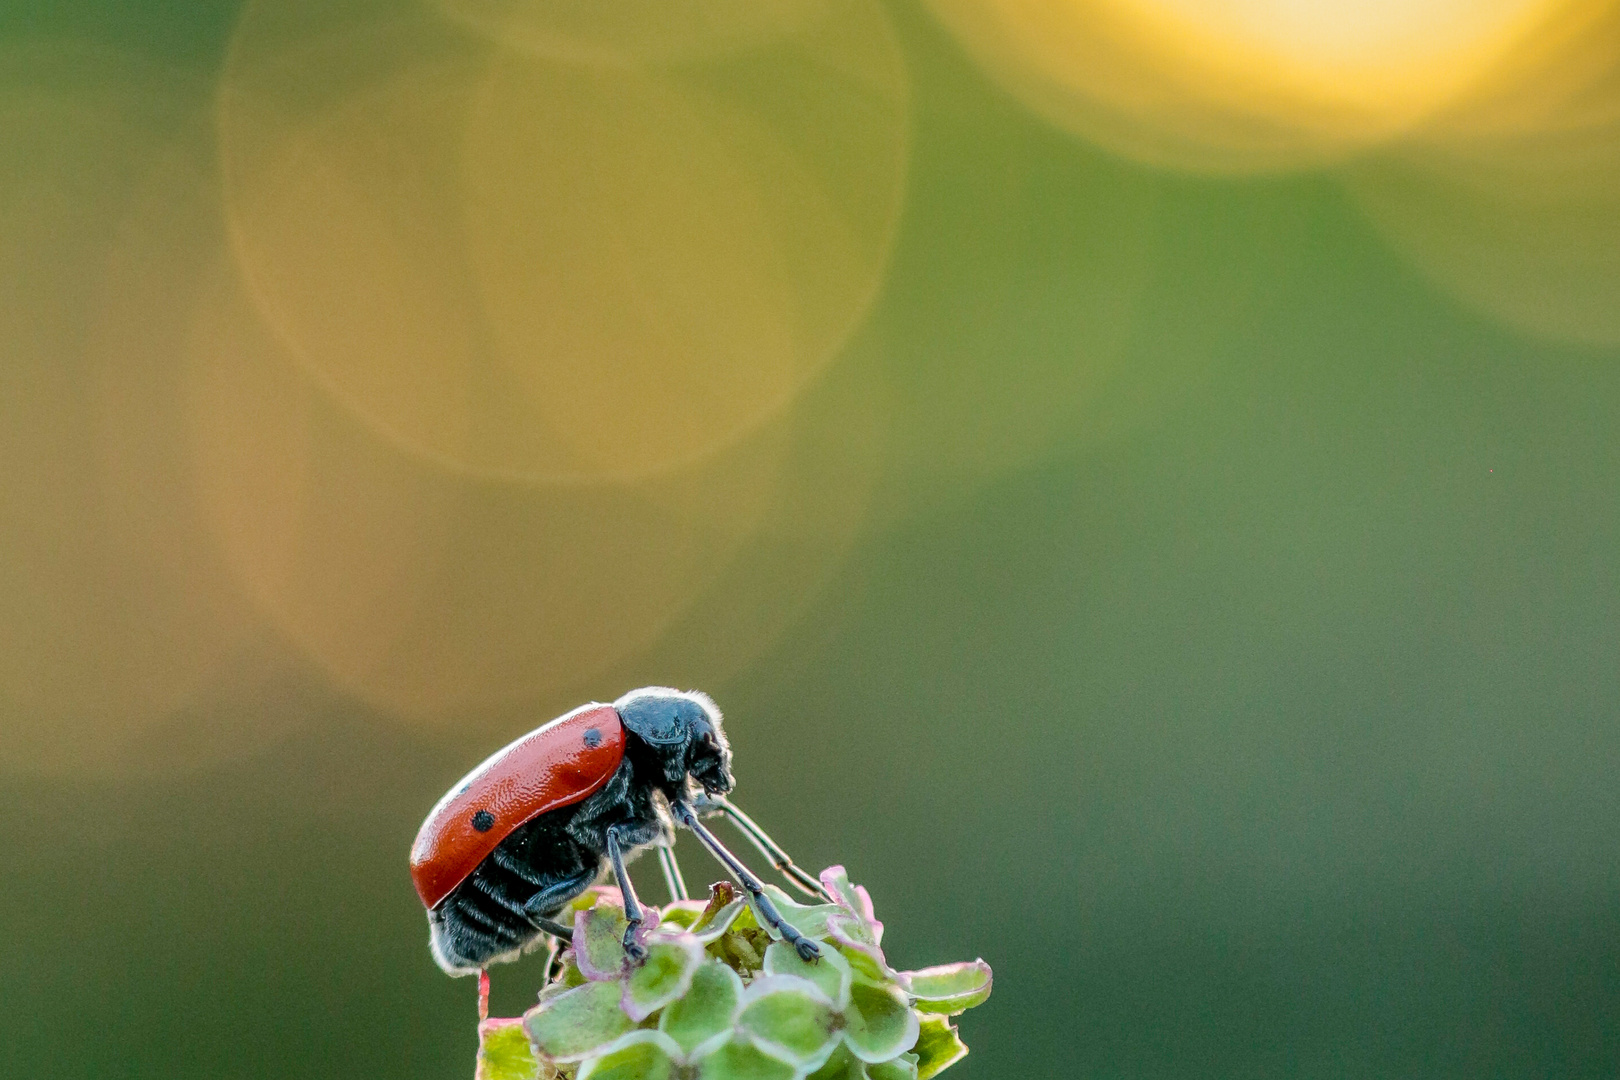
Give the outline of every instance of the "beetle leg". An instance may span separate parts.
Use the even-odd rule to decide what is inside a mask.
[[[697,809],[701,810],[711,805],[728,818],[795,888],[809,896],[830,903],[832,899],[817,880],[795,864],[783,849],[750,817],[722,795],[706,795],[700,799]]]
[[[627,871],[623,857],[622,847],[618,837],[619,826],[612,826],[606,832],[608,853],[624,902],[624,908],[628,923],[623,939],[624,950],[633,962],[639,963],[646,959],[647,950],[635,937],[644,920],[644,914]]]
[[[554,920],[543,916],[529,916],[529,921],[538,929],[550,935],[572,945],[572,932],[569,928]]]
[[[658,856],[668,890],[672,901],[684,901],[690,898],[672,847],[658,846]]]
[[[588,887],[595,878],[597,870],[594,866],[583,870],[572,877],[553,882],[550,886],[534,894],[524,905],[524,917],[536,927],[564,940],[571,940],[571,933],[566,926],[545,918],[545,914],[561,907]]]
[[[677,820],[691,830],[711,853],[749,894],[755,909],[761,919],[774,929],[808,962],[821,955],[817,943],[805,937],[784,920],[770,899],[764,892],[763,885],[700,821],[690,805],[683,800],[674,800],[670,806]]]

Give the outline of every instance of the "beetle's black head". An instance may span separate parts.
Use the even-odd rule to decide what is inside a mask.
[[[663,787],[668,795],[684,795],[688,775],[711,794],[724,794],[734,787],[729,747],[723,731],[720,710],[707,695],[661,687],[649,687],[629,692],[613,704],[628,731],[645,745],[645,755],[651,758],[662,772]]]

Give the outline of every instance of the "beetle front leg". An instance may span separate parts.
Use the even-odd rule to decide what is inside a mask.
[[[806,895],[825,903],[832,903],[832,899],[820,882],[796,865],[783,849],[750,817],[723,795],[700,795],[693,808],[700,813],[707,811],[724,814],[778,870],[790,884]]]
[[[690,805],[683,800],[675,800],[670,806],[677,820],[695,834],[700,841],[748,893],[757,913],[767,925],[778,932],[786,942],[794,948],[804,961],[813,961],[821,954],[817,942],[805,937],[782,917],[766,893],[760,880],[726,848],[700,821]]]
[[[625,865],[619,833],[622,826],[613,826],[607,830],[606,835],[609,858],[623,898],[628,925],[623,937],[623,947],[632,962],[640,963],[646,959],[647,949],[635,938],[644,921],[644,915]]]

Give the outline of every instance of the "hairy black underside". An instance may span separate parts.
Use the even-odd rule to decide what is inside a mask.
[[[635,755],[628,753],[606,785],[582,802],[543,813],[517,828],[430,914],[437,945],[451,959],[466,969],[479,968],[498,958],[507,958],[537,942],[543,932],[534,925],[534,916],[554,917],[567,903],[593,884],[608,867],[606,830],[618,825],[621,844],[631,848],[651,843],[668,829],[653,799],[651,785],[638,782]]]

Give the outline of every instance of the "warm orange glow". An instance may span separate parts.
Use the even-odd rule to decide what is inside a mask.
[[[350,27],[325,4],[305,8],[306,21],[288,19],[289,5],[258,2],[242,20],[221,94],[220,119],[233,238],[255,301],[292,350],[341,401],[401,446],[482,476],[582,482],[637,477],[686,466],[734,442],[784,408],[845,341],[877,291],[897,220],[906,149],[906,77],[889,26],[875,3],[844,5],[741,59],[673,72],[600,71],[493,47],[421,12]],[[358,79],[341,58],[361,40],[372,63]]]
[[[1470,305],[1536,335],[1595,345],[1620,345],[1620,52],[1614,45],[1620,26],[1620,5],[1604,0],[1576,4],[1515,51],[1488,83],[1404,143],[1358,164],[1345,175],[1351,191],[1397,249],[1405,253],[1432,279]]]
[[[1015,0],[932,0],[937,11],[993,73],[1053,121],[1130,156],[1160,164],[1218,171],[1270,170],[1327,162],[1408,129],[1468,89],[1556,6],[1556,0],[1426,0],[1416,3],[1314,3],[1307,0]]]
[[[0,594],[0,766],[89,773],[192,767],[261,742],[279,729],[274,722],[223,740],[188,738],[188,727],[220,683],[243,676],[253,620],[213,552],[191,492],[176,372],[170,362],[185,319],[172,302],[199,250],[192,207],[209,204],[206,161],[197,142],[175,141],[174,119],[184,111],[184,83],[117,55],[43,46],[32,54],[3,57],[4,70],[38,76],[0,89],[0,253],[0,461]]]
[[[718,456],[698,469],[635,484],[539,486],[469,479],[386,442],[318,389],[256,321],[251,306],[226,296],[210,308],[195,340],[198,458],[215,528],[234,569],[279,628],[351,691],[395,713],[436,720],[581,685],[613,663],[644,649],[725,568],[751,534],[770,495],[782,441],[773,434]]]

